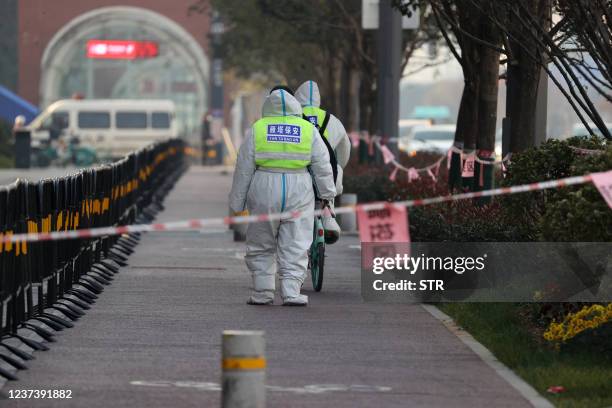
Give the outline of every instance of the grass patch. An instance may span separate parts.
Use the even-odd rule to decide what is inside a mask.
[[[557,351],[545,344],[539,333],[535,333],[524,318],[526,305],[513,303],[466,303],[462,304],[443,304],[438,307],[453,318],[463,328],[484,345],[502,362],[530,384],[558,407],[605,407],[612,406],[612,356],[603,354],[587,347],[577,349]],[[550,394],[545,391],[548,387],[558,385],[565,387],[566,391],[560,394]]]

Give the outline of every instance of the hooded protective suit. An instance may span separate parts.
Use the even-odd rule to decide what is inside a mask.
[[[249,130],[239,152],[230,195],[230,209],[235,212],[243,211],[246,207],[253,214],[273,213],[298,210],[305,212],[314,210],[313,178],[321,199],[332,199],[336,194],[328,152],[315,127],[310,125],[307,129],[312,129],[312,143],[309,167],[312,175],[308,171],[306,167],[297,169],[271,168],[256,165],[256,153],[254,129]],[[247,227],[247,251],[245,260],[253,278],[253,290],[249,303],[268,304],[273,302],[275,286],[275,260],[277,264],[281,286],[281,294],[284,304],[307,304],[307,296],[300,294],[300,289],[306,275],[308,259],[307,252],[312,241],[314,218],[311,216],[298,219],[253,223]],[[298,101],[286,91],[276,90],[268,96],[263,106],[262,117],[296,116],[302,118],[302,110]]]
[[[337,165],[338,174],[336,182],[336,189],[338,195],[342,194],[343,188],[342,182],[343,176],[343,169],[349,161],[351,149],[351,143],[343,124],[331,113],[330,118],[326,128],[327,138],[336,155],[338,166]],[[310,80],[303,83],[295,92],[295,96],[303,108],[311,107],[320,108],[321,100],[319,88],[316,82]],[[339,235],[341,229],[333,217],[324,217],[324,226],[326,231],[332,231]]]

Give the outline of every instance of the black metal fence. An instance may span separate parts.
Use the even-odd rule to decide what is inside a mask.
[[[22,343],[35,350],[47,350],[46,342],[54,342],[54,332],[73,326],[72,322],[82,316],[124,263],[139,239],[138,234],[127,236],[115,236],[52,241],[0,243],[0,360],[18,369],[26,368],[24,362],[32,357]],[[82,170],[66,177],[32,182],[21,180],[0,189],[0,234],[3,238],[12,234],[76,230],[150,222],[162,207],[161,202],[186,166],[184,143],[179,139],[151,145],[112,164]],[[0,367],[0,375],[10,379],[17,379],[13,373]]]

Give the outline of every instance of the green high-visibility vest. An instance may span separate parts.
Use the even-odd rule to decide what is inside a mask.
[[[311,123],[320,127],[323,125],[326,115],[326,111],[318,107],[311,106],[303,107],[303,113],[308,119]],[[324,129],[323,136],[328,139],[329,133],[327,127]]]
[[[257,121],[253,126],[255,149],[255,161],[257,166],[284,169],[299,169],[304,168],[310,164],[312,148],[314,126],[306,120],[293,116],[280,116],[278,117],[265,117]]]

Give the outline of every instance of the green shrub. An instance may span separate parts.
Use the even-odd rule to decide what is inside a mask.
[[[547,206],[538,225],[541,233],[541,239],[548,241],[609,241],[612,237],[612,212],[594,185],[590,183],[582,186],[559,189],[554,196],[554,201]],[[607,148],[604,154],[588,156],[580,156],[575,159],[570,172],[572,176],[612,169],[612,146]]]
[[[467,200],[429,206],[409,208],[409,219],[411,239],[416,242],[429,242],[452,241],[458,242],[511,241],[520,240],[516,228],[505,221],[503,209],[496,203],[485,206],[475,206],[472,201]],[[352,161],[345,171],[344,182],[344,192],[357,194],[359,202],[380,201],[396,201],[444,195],[448,194],[447,174],[443,164],[435,183],[427,174],[422,174],[419,179],[408,182],[405,172],[398,172],[395,183],[389,180],[389,175],[392,170],[392,166],[374,165],[359,165]],[[421,168],[437,161],[440,155],[425,153],[412,158],[402,153],[399,159],[404,166]]]
[[[497,198],[491,204],[478,207],[469,200],[409,209],[411,238],[415,241],[524,241],[609,241],[612,237],[612,212],[594,186],[589,183],[584,185],[517,194]],[[537,148],[532,148],[514,155],[503,180],[498,174],[498,182],[504,187],[580,175],[612,169],[612,146],[603,139],[595,137],[574,137],[565,141],[549,140]],[[358,165],[353,161],[345,171],[345,193],[357,193],[359,202],[378,201],[394,201],[443,195],[448,193],[446,169],[442,168],[435,184],[426,174],[411,183],[407,181],[405,173],[398,172],[396,182],[391,182],[388,177],[393,167],[380,165]],[[413,158],[401,154],[400,160],[405,166],[423,167],[434,162],[439,156],[424,154]],[[602,150],[603,154],[585,155],[579,153],[571,147],[598,150]]]
[[[556,140],[548,140],[539,148],[530,148],[519,154],[513,155],[512,160],[508,166],[506,176],[501,182],[502,186],[512,186],[553,179],[564,178],[570,176],[570,168],[576,154],[567,143]],[[501,198],[502,204],[505,208],[508,219],[517,221],[522,239],[528,241],[538,240],[539,230],[538,225],[547,205],[555,194],[555,190],[542,190],[544,191],[522,193]]]
[[[387,171],[379,166],[369,165],[355,165],[351,163],[350,167],[345,170],[343,181],[343,187],[344,193],[349,193],[356,194],[359,202],[384,201],[388,199],[392,185],[389,181]]]
[[[525,193],[504,197],[502,201],[508,220],[513,220],[519,226],[520,234],[524,240],[559,241],[608,241],[612,236],[612,214],[602,197],[591,183],[579,186]],[[575,137],[565,141],[549,140],[537,148],[532,148],[513,156],[507,175],[501,184],[509,186],[580,175],[612,169],[612,145],[606,144],[605,140],[595,137]],[[603,150],[603,154],[587,155],[579,154],[569,146],[591,149]]]
[[[504,218],[503,209],[496,203],[485,206],[476,206],[470,201],[459,201],[457,202],[424,207],[417,207],[409,210],[410,232],[412,240],[416,242],[437,242],[441,241],[464,242],[493,242],[516,241],[521,239],[517,228],[507,223]]]

